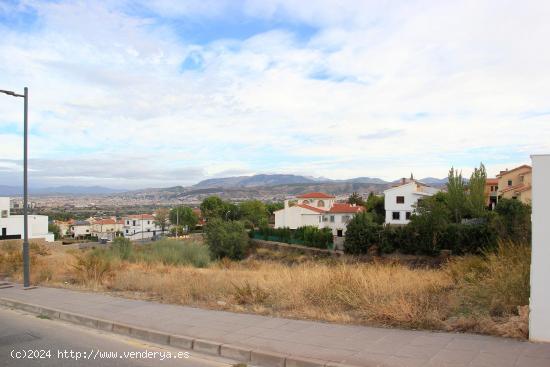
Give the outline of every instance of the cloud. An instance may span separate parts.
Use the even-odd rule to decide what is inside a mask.
[[[491,1],[459,3],[416,1],[399,4],[364,1],[321,1],[314,7],[303,1],[166,1],[152,2],[122,0],[109,2],[83,1],[1,3],[0,10],[0,87],[17,90],[30,86],[30,158],[44,168],[32,173],[42,182],[73,180],[89,184],[109,184],[115,187],[163,186],[196,182],[202,178],[242,172],[279,172],[331,177],[377,176],[392,179],[414,171],[416,176],[444,176],[451,165],[467,170],[482,160],[494,174],[502,164],[528,162],[530,152],[550,151],[549,101],[550,87],[550,50],[543,47],[550,35],[550,6],[532,1],[520,4]],[[11,160],[21,159],[20,123],[22,107],[20,101],[0,96],[0,157]],[[209,34],[193,38],[188,35],[205,31]]]

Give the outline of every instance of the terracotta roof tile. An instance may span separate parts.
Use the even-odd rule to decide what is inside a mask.
[[[365,207],[350,204],[346,203],[335,203],[332,207],[328,212],[331,213],[357,213],[365,209],[363,208]]]
[[[315,207],[305,204],[296,204],[296,206],[313,211],[319,213],[325,213],[325,210]]]

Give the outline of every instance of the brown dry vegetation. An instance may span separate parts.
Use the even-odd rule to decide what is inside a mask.
[[[279,253],[274,255],[275,260],[270,260],[266,249],[258,257],[239,262],[223,260],[198,268],[188,265],[168,265],[161,262],[125,261],[100,251],[52,249],[48,251],[36,245],[32,253],[32,282],[45,285],[104,291],[123,296],[158,300],[163,302],[237,311],[335,322],[432,329],[467,331],[521,338],[527,337],[527,307],[529,292],[529,247],[502,243],[497,252],[486,256],[455,258],[441,268],[411,268],[394,263],[363,263],[330,259],[312,260],[302,256],[282,259]],[[3,244],[0,248],[0,270],[18,280],[20,276],[20,259],[17,246]]]

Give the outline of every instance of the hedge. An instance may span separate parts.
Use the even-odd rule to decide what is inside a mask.
[[[453,254],[459,255],[468,254],[480,254],[485,250],[492,249],[496,247],[498,237],[492,226],[486,223],[480,224],[448,224],[441,232],[424,232],[410,224],[403,226],[387,226],[371,223],[354,232],[353,226],[348,227],[345,243],[345,252],[351,254],[366,254],[371,246],[377,245],[381,253],[390,253],[397,251],[405,254],[428,255],[438,255],[441,250],[451,250]]]
[[[289,227],[280,228],[262,227],[255,231],[250,232],[250,237],[269,241],[273,241],[294,244],[298,244],[323,249],[332,248],[333,242],[333,238],[332,231],[328,228],[324,228],[320,229],[313,226],[304,226],[292,231]]]

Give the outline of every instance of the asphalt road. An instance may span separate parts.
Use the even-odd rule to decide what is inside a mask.
[[[57,320],[41,319],[36,316],[18,311],[0,308],[0,365],[5,367],[48,366],[122,366],[154,366],[171,367],[175,366],[194,367],[230,367],[229,362],[207,356],[201,356],[191,351],[187,351],[189,358],[185,358],[186,351],[165,346],[154,345],[141,341],[109,333],[74,325]]]

